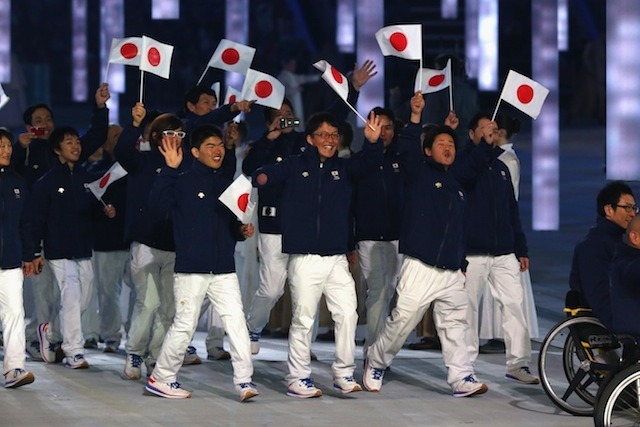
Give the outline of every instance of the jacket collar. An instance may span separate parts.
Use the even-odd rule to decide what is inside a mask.
[[[219,174],[222,169],[222,165],[217,169],[212,168],[206,165],[200,161],[194,158],[193,161],[192,169],[199,173],[210,174]]]
[[[609,234],[618,237],[623,235],[626,230],[615,223],[601,216],[597,216],[596,221],[596,228],[600,229]]]

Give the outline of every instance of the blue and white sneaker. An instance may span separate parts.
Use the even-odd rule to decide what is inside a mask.
[[[513,370],[509,370],[505,375],[505,378],[517,381],[526,384],[539,384],[539,379],[531,374],[529,367],[525,366]]]
[[[32,373],[19,368],[8,371],[4,376],[5,380],[4,388],[16,388],[34,382],[35,377]]]
[[[366,389],[371,392],[379,392],[382,386],[385,369],[374,368],[369,365],[368,360],[365,364],[365,371],[363,377],[363,383]]]
[[[143,360],[141,356],[134,354],[127,354],[127,356],[124,370],[124,374],[127,378],[132,380],[136,380],[141,378],[141,367]]]
[[[198,356],[196,348],[192,346],[188,346],[184,357],[183,364],[184,365],[190,365],[201,364],[202,362],[201,358]]]
[[[261,335],[261,333],[257,333],[249,331],[250,342],[251,348],[251,354],[254,355],[258,354],[260,350],[260,342],[259,342]]]
[[[255,384],[252,382],[245,383],[237,384],[235,386],[236,391],[239,393],[241,401],[245,401],[250,399],[260,394],[257,389]]]
[[[41,355],[40,348],[40,342],[38,341],[31,341],[31,342],[27,344],[26,349],[27,353],[31,358],[34,361],[41,361],[43,360]]]
[[[307,398],[319,397],[322,396],[322,391],[314,386],[314,381],[310,378],[301,378],[303,379],[298,379],[289,384],[288,388],[287,395],[292,397]]]
[[[353,376],[345,376],[347,377],[338,378],[334,379],[334,383],[333,385],[334,389],[340,391],[344,394],[353,392],[362,391],[362,387],[356,382]]]
[[[77,354],[72,357],[65,357],[62,362],[65,367],[72,369],[88,369],[89,365],[83,354]]]
[[[40,343],[40,354],[43,361],[47,363],[54,363],[56,360],[56,347],[55,343],[51,342],[49,336],[49,329],[50,331],[49,323],[43,323],[38,326],[38,336]]]
[[[485,384],[478,382],[474,375],[469,375],[461,380],[457,382],[453,388],[453,393],[454,397],[467,397],[471,396],[485,393],[488,391],[488,387]]]
[[[147,391],[161,397],[176,399],[191,398],[191,392],[188,391],[182,388],[180,382],[166,383],[160,382],[154,379],[153,376],[150,376],[145,387]]]

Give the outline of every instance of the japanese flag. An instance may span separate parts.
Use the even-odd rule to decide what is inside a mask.
[[[281,108],[285,93],[284,85],[273,76],[249,68],[245,79],[241,95],[242,100],[252,101],[255,100],[256,104],[277,109]]]
[[[106,191],[109,185],[115,181],[127,175],[127,171],[121,166],[119,162],[115,162],[103,176],[97,180],[92,182],[88,184],[88,187],[93,194],[100,200]]]
[[[220,82],[215,82],[210,86],[213,91],[214,91],[216,100],[216,109],[220,104],[221,106],[220,99]]]
[[[549,92],[548,89],[531,79],[510,69],[508,73],[500,98],[522,111],[534,119],[538,117],[544,102]]]
[[[143,36],[142,39],[142,56],[140,62],[140,70],[150,72],[166,79],[169,78],[171,64],[171,60],[174,47],[170,45],[159,42],[149,37]]]
[[[347,101],[349,90],[349,84],[347,79],[344,75],[325,60],[321,60],[312,65],[323,73],[322,77],[337,94],[345,101]]]
[[[238,73],[245,74],[247,73],[255,55],[256,49],[248,46],[225,39],[222,39],[213,54],[208,64],[209,67],[217,68]]]
[[[375,36],[377,41],[384,56],[393,56],[400,57],[405,59],[418,60],[422,59],[422,33],[421,24],[413,24],[409,25],[394,25],[385,27],[376,32]]]
[[[4,90],[0,84],[0,109],[1,109],[8,103],[10,99],[6,94]]]
[[[241,100],[241,92],[235,89],[228,85],[223,105],[232,104]]]
[[[112,40],[110,53],[108,62],[113,63],[137,66],[139,66],[141,57],[142,47],[142,37],[131,37],[129,38],[113,38]]]
[[[420,90],[421,90],[423,94],[437,92],[450,86],[451,82],[451,62],[450,59],[444,69],[440,70],[436,70],[424,68],[418,71],[414,86],[414,92]],[[420,80],[422,83],[422,88],[420,88]],[[422,74],[421,79],[420,78],[420,73]]]
[[[255,204],[250,201],[250,195],[252,191],[252,185],[248,178],[241,173],[233,182],[220,196],[219,200],[224,204],[237,216],[238,220],[244,223],[250,222],[250,218]]]

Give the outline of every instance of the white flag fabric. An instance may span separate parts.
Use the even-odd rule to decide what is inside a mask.
[[[254,57],[256,49],[248,46],[225,39],[222,39],[213,54],[208,64],[209,67],[217,68],[238,73],[245,74],[248,72]]]
[[[411,24],[409,25],[394,25],[385,27],[376,32],[375,36],[377,41],[384,56],[394,56],[406,59],[417,60],[422,59],[422,31],[421,24]]]
[[[250,205],[250,196],[252,189],[251,183],[247,177],[242,174],[240,174],[219,197],[219,200],[233,212],[237,216],[238,220],[244,223],[248,223],[247,216],[248,208]]]
[[[142,56],[140,62],[140,70],[150,72],[168,80],[170,73],[172,55],[174,48],[173,46],[159,42],[147,36],[142,36]]]
[[[246,76],[241,95],[241,99],[248,101],[256,100],[256,104],[277,109],[281,108],[285,93],[284,85],[273,76],[249,68]]]
[[[548,89],[531,79],[510,69],[508,73],[500,98],[522,111],[534,119],[538,117],[544,102],[549,92]]]
[[[216,102],[216,108],[221,105],[220,98],[220,86],[221,88],[220,82],[215,82],[209,87],[213,90],[215,94]]]
[[[0,109],[1,109],[8,103],[10,99],[6,94],[4,90],[0,84]]]
[[[88,187],[92,193],[96,196],[97,199],[101,199],[108,187],[110,185],[115,181],[127,175],[127,171],[121,166],[119,162],[115,162],[103,176],[97,180],[92,182],[88,184]]]
[[[112,40],[110,53],[108,62],[135,66],[139,66],[141,57],[142,47],[142,37],[131,37],[127,38],[113,38]]]
[[[451,60],[449,59],[444,69],[438,70],[423,68],[417,72],[414,88],[414,92],[420,90],[421,90],[423,94],[437,92],[450,86],[451,82]],[[422,88],[420,88],[420,80],[422,83]],[[420,73],[422,74],[421,79],[420,78]]]
[[[227,88],[225,97],[223,105],[232,104],[241,100],[241,92],[237,90],[230,86],[227,87]]]
[[[322,77],[337,94],[346,102],[349,94],[349,84],[347,79],[344,75],[325,60],[321,60],[312,65],[322,72]]]

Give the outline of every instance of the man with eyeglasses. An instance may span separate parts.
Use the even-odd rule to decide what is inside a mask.
[[[609,329],[612,325],[612,313],[609,275],[616,245],[622,242],[622,237],[625,231],[638,212],[639,208],[636,204],[631,188],[622,181],[614,181],[602,188],[597,197],[597,214],[595,226],[590,229],[584,239],[575,246],[570,277],[570,289],[580,292],[586,304],[591,308],[598,319]]]

